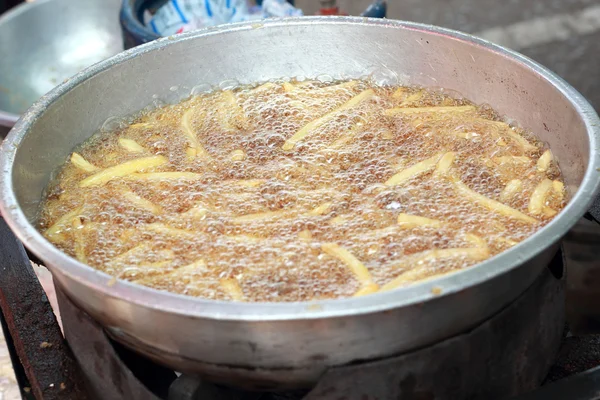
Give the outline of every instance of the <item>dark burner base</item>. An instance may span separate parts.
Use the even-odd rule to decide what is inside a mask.
[[[561,256],[557,255],[554,265],[555,274],[546,269],[535,283],[518,299],[498,314],[469,332],[415,352],[377,361],[342,367],[333,368],[325,373],[321,380],[312,390],[292,393],[254,393],[219,387],[190,376],[176,377],[174,373],[137,355],[108,339],[104,332],[89,316],[73,305],[57,287],[57,293],[67,340],[91,387],[99,399],[109,399],[228,400],[373,400],[400,399],[409,400],[477,398],[493,400],[505,398],[537,388],[544,379],[556,355],[562,339],[565,325],[564,288]]]

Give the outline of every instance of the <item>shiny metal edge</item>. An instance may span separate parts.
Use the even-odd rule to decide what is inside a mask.
[[[20,4],[9,10],[0,16],[0,24],[1,24],[11,19],[15,18],[33,8],[41,5],[50,1],[51,0],[37,0],[34,2],[25,2]],[[0,126],[4,126],[10,128],[14,126],[20,117],[19,115],[6,111],[0,109]]]
[[[590,206],[600,187],[600,119],[593,108],[582,95],[562,79],[541,65],[518,53],[465,33],[430,25],[410,22],[352,17],[302,17],[270,20],[260,23],[242,23],[220,26],[160,39],[123,52],[84,70],[66,81],[41,98],[21,117],[0,148],[0,211],[11,228],[29,249],[63,274],[110,297],[119,298],[144,307],[189,317],[236,321],[264,321],[320,319],[378,312],[424,302],[434,297],[431,290],[435,286],[443,289],[442,297],[481,283],[516,268],[559,240],[581,217]],[[92,76],[138,55],[164,48],[174,43],[225,32],[261,29],[289,24],[305,26],[316,24],[357,24],[395,29],[407,29],[445,36],[481,47],[518,62],[532,71],[560,91],[583,117],[590,141],[590,153],[586,172],[579,189],[570,202],[552,222],[517,246],[471,268],[395,290],[363,297],[312,302],[278,303],[244,303],[207,300],[160,291],[123,281],[110,285],[111,276],[89,267],[66,255],[56,248],[39,233],[20,210],[12,186],[12,167],[17,147],[33,123],[45,109],[62,95]]]

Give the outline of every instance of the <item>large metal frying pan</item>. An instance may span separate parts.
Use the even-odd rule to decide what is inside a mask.
[[[595,112],[580,94],[554,74],[525,57],[469,35],[425,25],[394,21],[341,18],[305,18],[226,26],[162,39],[127,51],[87,69],[49,93],[25,113],[0,148],[0,210],[11,227],[28,248],[47,263],[59,285],[75,303],[104,325],[112,336],[132,348],[178,370],[200,373],[233,384],[276,387],[304,386],[313,383],[327,367],[380,358],[415,349],[465,331],[500,310],[525,290],[552,258],[559,240],[586,211],[599,187],[600,163],[600,122]],[[167,293],[120,281],[113,285],[109,276],[92,269],[58,251],[36,231],[32,224],[44,186],[57,166],[64,162],[74,145],[86,139],[109,118],[133,113],[153,102],[153,95],[171,102],[187,96],[196,85],[217,85],[224,80],[252,83],[273,78],[326,76],[338,78],[371,76],[382,83],[404,83],[443,87],[457,91],[478,103],[488,103],[547,141],[560,163],[572,199],[566,208],[548,225],[523,243],[473,268],[394,291],[359,298],[291,304],[245,304],[204,300]],[[431,290],[434,286],[443,289],[441,294]]]

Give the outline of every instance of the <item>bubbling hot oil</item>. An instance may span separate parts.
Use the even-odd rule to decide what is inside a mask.
[[[61,250],[85,263],[118,278],[164,290],[211,299],[278,302],[337,298],[370,294],[472,266],[521,242],[550,221],[565,205],[566,197],[558,167],[550,152],[533,135],[503,123],[494,110],[438,91],[406,87],[381,87],[362,81],[328,82],[276,82],[201,95],[144,113],[125,127],[97,133],[77,150],[48,188],[38,227]]]

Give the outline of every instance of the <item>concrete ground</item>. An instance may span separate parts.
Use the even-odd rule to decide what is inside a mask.
[[[600,0],[401,0],[388,0],[388,18],[412,21],[437,25],[474,34],[511,48],[532,58],[552,70],[565,79],[583,94],[600,111]],[[351,15],[359,15],[373,0],[338,0],[340,8]],[[296,0],[296,5],[304,10],[307,15],[314,14],[319,8],[319,0]]]

